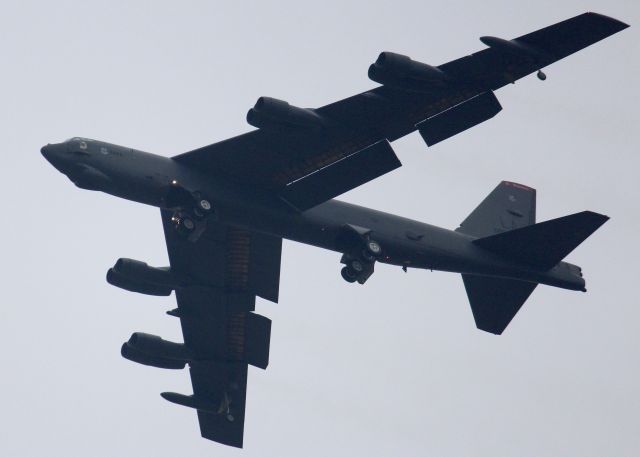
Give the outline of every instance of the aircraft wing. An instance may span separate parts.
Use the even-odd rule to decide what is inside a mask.
[[[197,242],[188,241],[177,233],[171,221],[171,212],[162,209],[162,218],[172,273],[181,279],[183,286],[176,289],[178,308],[168,313],[180,318],[185,347],[190,357],[189,365],[194,395],[163,393],[163,397],[169,401],[197,409],[202,437],[235,447],[242,447],[248,363],[265,369],[269,358],[270,320],[254,313],[256,295],[277,302],[280,267],[281,239],[207,221],[207,229]]]
[[[392,150],[381,143],[395,140],[418,129],[428,145],[434,144],[493,117],[502,109],[493,91],[628,27],[622,22],[594,13],[586,13],[509,41],[491,37],[482,38],[489,48],[436,67],[446,78],[426,90],[418,91],[384,85],[368,91],[316,109],[299,109],[306,123],[317,120],[318,128],[305,128],[294,125],[271,125],[227,140],[176,156],[175,160],[212,174],[222,173],[238,180],[276,193],[301,211],[336,196],[400,166]]]

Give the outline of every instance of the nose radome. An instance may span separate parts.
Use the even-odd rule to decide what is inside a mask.
[[[62,151],[65,148],[58,144],[47,144],[41,148],[41,152],[42,154],[47,160],[51,161],[51,160],[56,158],[56,156],[60,155]]]
[[[68,165],[68,159],[66,156],[65,151],[66,149],[64,145],[60,144],[48,144],[41,148],[41,152],[45,159],[52,165],[60,171],[64,172],[64,168]]]
[[[42,147],[41,150],[42,155],[46,158],[48,158],[48,156],[50,153],[51,149],[51,145],[50,144],[46,144],[48,145]]]

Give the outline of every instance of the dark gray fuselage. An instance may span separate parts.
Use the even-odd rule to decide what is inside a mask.
[[[577,268],[565,262],[560,262],[552,269],[545,271],[501,257],[477,246],[472,242],[474,238],[464,234],[382,212],[335,200],[328,201],[304,212],[295,211],[271,192],[261,190],[221,175],[205,175],[168,158],[102,142],[78,138],[66,142],[45,146],[41,152],[57,169],[67,175],[78,187],[105,192],[126,199],[162,208],[166,207],[166,197],[171,186],[177,184],[191,191],[198,191],[208,196],[214,205],[216,218],[221,222],[340,252],[339,236],[347,224],[368,229],[383,248],[383,256],[377,261],[388,264],[417,268],[517,279],[574,290],[584,290],[585,282],[576,272]]]

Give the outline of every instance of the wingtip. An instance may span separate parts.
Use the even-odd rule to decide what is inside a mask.
[[[619,20],[606,15],[594,12],[587,12],[585,14],[602,21],[612,26],[617,31],[623,30],[631,26],[630,25]]]
[[[603,224],[610,219],[610,217],[606,215],[595,212],[593,211],[587,210],[583,213],[587,214],[595,219],[597,219],[601,220]]]

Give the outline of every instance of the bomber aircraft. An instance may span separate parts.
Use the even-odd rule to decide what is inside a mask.
[[[453,231],[332,199],[402,165],[389,143],[418,129],[429,147],[495,116],[502,108],[493,91],[536,71],[543,80],[541,68],[626,28],[626,24],[595,13],[586,13],[512,40],[482,36],[486,49],[439,66],[431,66],[391,52],[383,52],[369,69],[369,77],[382,86],[316,109],[300,108],[279,100],[261,96],[246,118],[257,130],[170,158],[80,137],[42,147],[41,152],[50,163],[82,189],[95,190],[160,208],[170,265],[159,269],[135,260],[120,258],[107,273],[107,282],[129,291],[168,297],[174,290],[179,307],[167,313],[180,319],[185,343],[170,342],[150,334],[134,333],[122,347],[121,354],[131,361],[162,368],[183,369],[188,363],[194,394],[161,393],[167,401],[196,409],[203,438],[242,448],[248,364],[266,369],[268,363],[271,320],[254,313],[256,297],[278,302],[282,238],[342,253],[342,277],[349,282],[366,283],[377,262],[399,266],[461,273],[478,329],[500,335],[538,284],[586,292],[581,268],[561,260],[606,221],[608,217],[587,211],[540,223],[535,221],[536,191],[528,186],[504,181]]]

